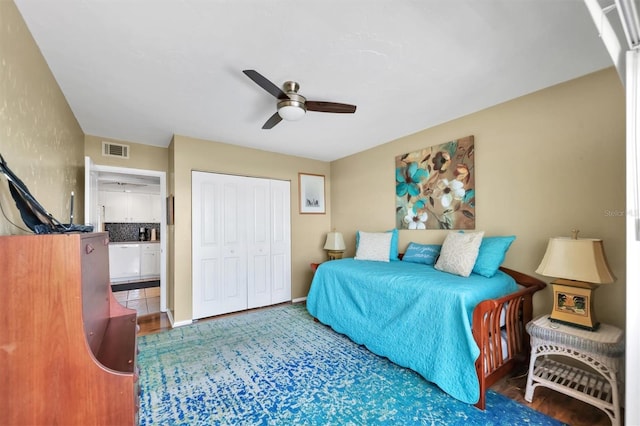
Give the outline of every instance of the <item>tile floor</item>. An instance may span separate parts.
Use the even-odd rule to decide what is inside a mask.
[[[138,315],[145,315],[160,312],[160,287],[150,287],[148,288],[113,292],[115,297],[124,307],[136,310]]]

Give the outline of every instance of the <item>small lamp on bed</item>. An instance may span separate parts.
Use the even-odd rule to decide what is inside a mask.
[[[551,283],[553,290],[553,309],[550,317],[551,321],[569,325],[592,331],[597,330],[599,323],[596,319],[593,309],[593,298],[595,289],[601,284],[613,283],[615,279],[608,266],[601,239],[577,238],[578,231],[573,229],[571,238],[560,237],[550,238],[546,252],[536,272],[544,276],[557,277]]]
[[[328,251],[329,260],[341,259],[346,248],[343,237],[341,233],[334,231],[328,233],[324,247],[324,249]]]

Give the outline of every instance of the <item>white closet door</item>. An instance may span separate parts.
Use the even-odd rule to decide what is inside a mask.
[[[200,318],[247,309],[247,275],[246,266],[247,251],[245,233],[246,222],[245,201],[246,188],[245,178],[193,171],[192,176],[192,209],[193,319]]]
[[[248,308],[255,308],[271,304],[271,265],[270,261],[271,253],[271,238],[270,234],[271,228],[270,191],[270,180],[253,178],[248,181],[247,198],[247,249],[248,255],[247,260],[248,284]]]
[[[291,264],[290,203],[290,181],[277,181],[273,180],[271,183],[271,200],[270,204],[271,216],[271,304],[286,302],[291,300]]]
[[[291,300],[290,197],[290,182],[198,172],[192,172],[192,203],[193,319],[279,303]]]

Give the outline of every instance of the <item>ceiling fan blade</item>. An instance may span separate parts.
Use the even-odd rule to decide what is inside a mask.
[[[278,99],[287,99],[290,97],[284,93],[281,89],[259,73],[254,70],[243,70],[243,73],[246,75],[262,88],[269,93]]]
[[[355,113],[356,109],[355,105],[346,104],[330,102],[315,101],[311,101],[307,100],[305,104],[308,111],[324,112],[333,113]]]
[[[279,123],[282,119],[278,112],[276,112],[268,119],[262,127],[262,129],[270,129],[272,128]]]

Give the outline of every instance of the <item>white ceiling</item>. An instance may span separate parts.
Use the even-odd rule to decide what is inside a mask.
[[[613,65],[582,0],[150,0],[15,0],[17,5],[85,133],[114,139],[166,147],[174,134],[178,134],[326,161],[337,159],[514,98]],[[276,100],[242,73],[243,69],[255,69],[279,86],[286,80],[299,81],[301,94],[312,100],[357,104],[356,114],[307,113],[299,122],[282,122],[270,130],[261,130],[263,124],[276,110]]]

